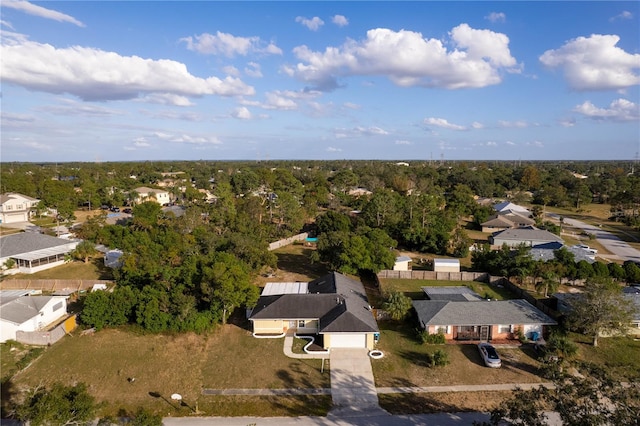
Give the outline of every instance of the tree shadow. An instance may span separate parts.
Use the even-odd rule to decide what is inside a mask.
[[[12,413],[14,397],[18,394],[18,390],[17,390],[15,385],[12,381],[10,377],[4,377],[1,382],[0,393],[1,397],[0,400],[0,417],[4,419],[11,417]]]
[[[113,270],[105,265],[103,256],[96,258],[92,258],[91,261],[98,275],[98,279],[103,280],[114,280]]]
[[[432,364],[431,363],[432,358],[430,354],[414,351],[400,351],[399,354],[402,358],[412,363],[417,366],[426,368],[430,368]]]
[[[451,413],[460,412],[465,410],[455,405],[449,404],[431,397],[426,394],[380,394],[379,397],[380,406],[391,414],[413,414],[436,413],[448,412]]]
[[[473,344],[461,344],[461,353],[470,361],[479,366],[484,366],[484,363],[478,349],[477,345]]]

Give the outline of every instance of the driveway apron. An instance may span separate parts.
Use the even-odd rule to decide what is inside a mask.
[[[330,355],[331,391],[334,408],[365,412],[369,411],[380,410],[370,359],[366,349],[348,348],[331,348]]]

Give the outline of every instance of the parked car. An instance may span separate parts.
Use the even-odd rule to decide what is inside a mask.
[[[121,211],[123,211],[123,213],[130,214],[132,213],[132,209],[130,208],[125,208]]]
[[[578,244],[578,245],[573,246],[587,251],[593,254],[597,254],[597,250],[591,248],[587,245],[582,244]]]
[[[497,368],[501,367],[501,360],[497,352],[493,346],[488,343],[479,343],[478,346],[479,351],[484,363],[488,367]]]
[[[116,206],[110,208],[112,209],[109,209],[113,212],[117,212],[116,213],[120,212],[120,208],[118,207],[114,207]]]

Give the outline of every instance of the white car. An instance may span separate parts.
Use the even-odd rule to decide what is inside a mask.
[[[478,346],[479,351],[484,363],[488,367],[497,368],[501,367],[501,360],[497,352],[493,346],[488,343],[479,343]]]
[[[578,244],[578,245],[573,246],[587,251],[593,254],[597,254],[597,250],[591,248],[587,245],[582,244]]]

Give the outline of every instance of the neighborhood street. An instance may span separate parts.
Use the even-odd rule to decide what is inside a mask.
[[[615,255],[615,257],[623,261],[628,261],[640,262],[640,251],[630,246],[612,233],[603,230],[597,226],[591,225],[575,219],[568,218],[564,218],[563,222],[567,225],[579,228],[595,236],[596,239],[609,251]],[[559,215],[552,214],[551,217],[559,218]]]

